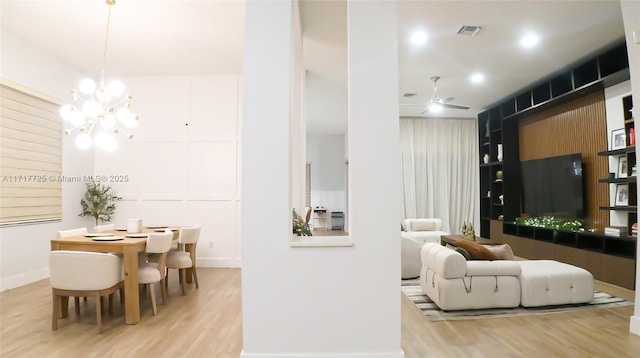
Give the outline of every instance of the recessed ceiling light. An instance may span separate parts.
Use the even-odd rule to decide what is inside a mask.
[[[520,45],[525,48],[531,48],[535,46],[539,43],[539,38],[537,35],[533,34],[528,34],[523,37],[522,37],[520,41]]]
[[[483,82],[485,78],[484,74],[480,73],[475,73],[470,76],[470,81],[473,83],[478,84]]]
[[[421,45],[425,43],[427,39],[427,34],[423,31],[417,30],[419,31],[416,31],[412,34],[410,39],[413,44],[416,45]]]

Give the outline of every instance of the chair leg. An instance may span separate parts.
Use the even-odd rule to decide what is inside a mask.
[[[57,330],[57,326],[59,313],[60,301],[60,297],[56,294],[54,290],[52,290],[53,309],[52,312],[52,330]]]
[[[199,288],[199,285],[197,275],[196,267],[194,265],[191,269],[192,274],[193,278],[193,279],[195,283],[196,288]]]
[[[186,270],[184,269],[179,269],[179,274],[181,286],[182,294],[183,296],[186,295],[186,289],[185,287],[186,283],[186,279],[185,274]]]
[[[119,289],[119,293],[120,301],[121,305],[124,305],[125,301],[125,298],[124,287],[120,287]]]
[[[104,305],[103,296],[99,296],[99,301],[101,310],[104,310]]]
[[[165,306],[166,305],[167,295],[167,287],[163,284],[162,279],[159,284],[161,290],[162,302]]]
[[[80,318],[80,301],[79,297],[74,297],[74,303],[76,318]]]
[[[153,283],[149,283],[147,284],[150,294],[152,303],[152,307],[153,315],[157,315],[157,310],[155,294],[154,285]]]
[[[168,276],[169,271],[168,268],[167,268],[165,277],[164,282],[165,288],[169,288],[168,287],[169,274]]]
[[[102,297],[98,295],[97,291],[95,295],[96,307],[96,311],[97,329],[99,334],[102,333],[102,325],[101,316],[102,312],[101,311],[102,301]]]
[[[113,316],[113,303],[114,293],[112,293],[108,295],[108,314],[111,316]]]

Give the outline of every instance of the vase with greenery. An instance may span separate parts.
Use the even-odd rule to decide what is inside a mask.
[[[81,199],[82,213],[78,216],[89,216],[94,218],[96,227],[101,222],[108,222],[112,220],[115,213],[116,206],[116,202],[123,199],[111,192],[111,187],[103,185],[100,183],[92,182],[86,184],[86,191],[82,200]]]
[[[309,224],[305,219],[298,215],[295,209],[292,210],[293,218],[293,233],[294,233],[298,236],[312,236],[311,230]]]

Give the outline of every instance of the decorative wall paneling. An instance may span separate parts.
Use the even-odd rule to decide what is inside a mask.
[[[583,162],[584,190],[585,225],[601,231],[609,224],[609,213],[598,208],[609,200],[609,192],[607,187],[599,184],[598,179],[608,175],[608,159],[596,154],[604,148],[607,148],[607,138],[606,119],[604,103],[604,92],[601,90],[525,118],[521,119],[519,129],[520,161],[524,161],[576,153],[581,153]]]

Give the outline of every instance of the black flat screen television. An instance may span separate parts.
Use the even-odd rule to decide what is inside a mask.
[[[583,169],[581,153],[526,161],[521,162],[523,212],[532,216],[554,216],[560,218],[572,219],[584,217],[583,190]]]

